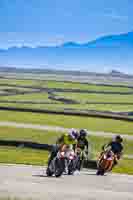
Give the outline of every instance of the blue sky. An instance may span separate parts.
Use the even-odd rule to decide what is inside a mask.
[[[133,0],[0,0],[0,48],[7,48],[11,46],[16,46],[27,45],[31,46],[44,45],[56,45],[67,41],[84,42],[89,41],[101,36],[106,35],[123,33],[128,32],[133,30]]]

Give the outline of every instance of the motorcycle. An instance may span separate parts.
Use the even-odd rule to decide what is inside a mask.
[[[107,172],[111,171],[112,169],[113,164],[115,159],[116,158],[114,153],[110,150],[106,150],[106,151],[102,153],[99,160],[98,161],[97,166],[97,170],[96,175],[103,175]]]
[[[65,152],[60,152],[60,150],[57,154],[57,155],[51,162],[46,171],[47,176],[51,176],[55,175],[55,177],[59,177],[63,174],[65,167]]]
[[[64,173],[62,172],[67,171],[67,174],[70,175],[74,173],[75,169],[75,154],[73,150],[69,150],[71,151],[60,151],[58,152],[56,157],[52,160],[46,171],[47,176],[51,176],[56,175],[54,176],[59,177]]]

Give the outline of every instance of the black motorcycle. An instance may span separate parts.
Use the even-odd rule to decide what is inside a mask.
[[[75,154],[73,150],[69,150],[71,151],[63,152],[65,151],[60,151],[58,152],[56,157],[54,158],[53,159],[50,163],[46,171],[47,176],[49,176],[56,175],[54,176],[59,177],[64,173],[62,172],[66,172],[68,175],[72,175],[75,172],[77,164],[77,160]]]
[[[58,152],[57,156],[54,158],[53,159],[50,163],[46,171],[47,176],[51,176],[55,175],[56,177],[60,177],[63,173],[65,169],[65,152]]]

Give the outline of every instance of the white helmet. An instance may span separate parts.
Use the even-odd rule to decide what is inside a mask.
[[[77,130],[76,130],[72,128],[69,132],[70,137],[73,139],[77,139],[79,135]]]

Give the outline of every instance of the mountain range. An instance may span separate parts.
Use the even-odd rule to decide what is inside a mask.
[[[68,42],[58,46],[54,46],[50,47],[46,46],[40,46],[32,48],[27,46],[17,47],[11,47],[7,49],[0,49],[0,66],[6,66],[11,67],[9,66],[21,67],[44,68],[42,69],[48,68],[62,70],[74,70],[87,71],[104,72],[109,71],[112,69],[119,70],[124,72],[133,73],[133,32],[128,32],[128,33],[116,35],[105,36],[89,42],[82,44],[77,43],[73,42]]]

